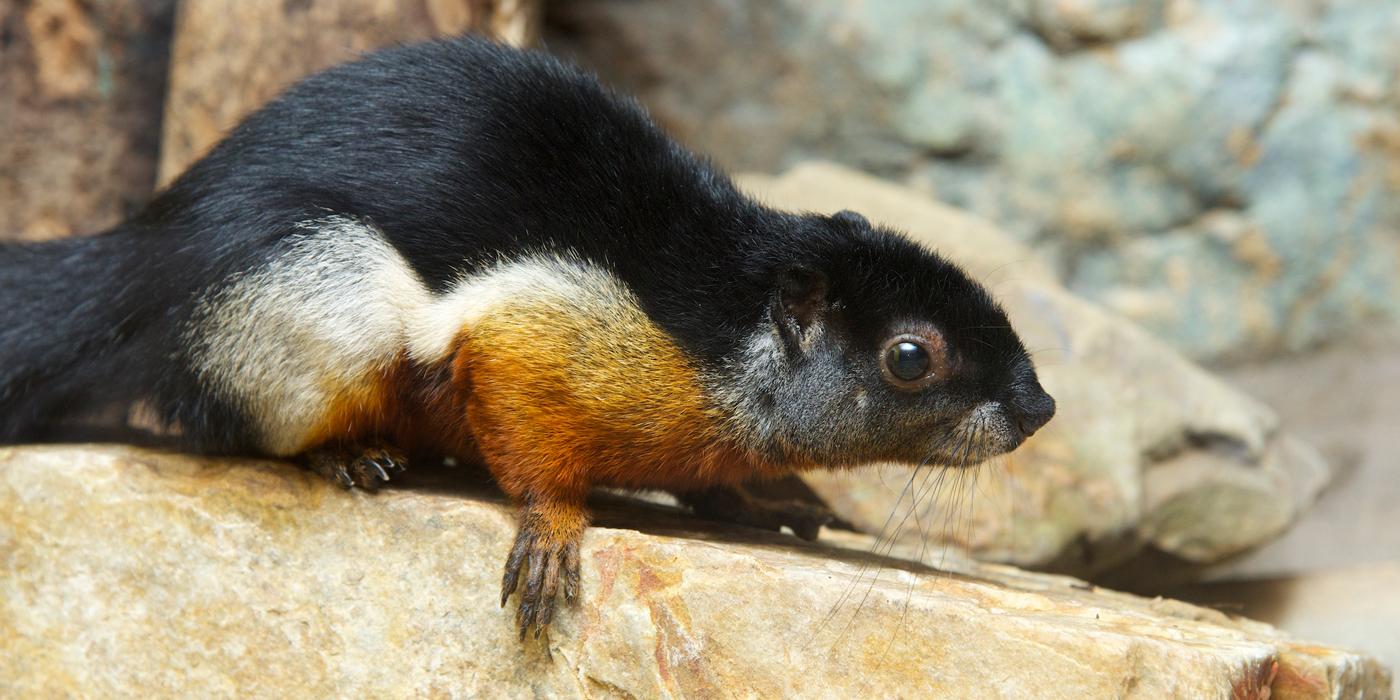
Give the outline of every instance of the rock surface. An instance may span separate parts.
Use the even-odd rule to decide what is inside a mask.
[[[1400,667],[1400,598],[1400,560],[1393,558],[1388,561],[1338,568],[1275,579],[1199,584],[1173,592],[1190,600],[1266,622],[1299,635],[1322,642],[1364,650],[1392,669]]]
[[[538,28],[538,0],[239,0],[183,0],[178,17],[160,161],[160,181],[166,184],[219,140],[238,121],[302,77],[375,49],[403,43],[476,31],[518,44],[534,42]]]
[[[958,543],[982,558],[1082,575],[1126,575],[1146,556],[1159,586],[1272,539],[1294,522],[1328,481],[1329,469],[1313,450],[1280,430],[1275,412],[1218,380],[1143,331],[1063,289],[1029,249],[975,217],[945,207],[916,192],[837,166],[812,162],[781,177],[745,176],[740,182],[766,202],[782,208],[831,212],[848,207],[901,230],[966,266],[1000,300],[1034,356],[1044,385],[1059,403],[1056,419],[1018,450],[974,472],[913,471],[906,467],[812,475],[806,480],[838,513],[861,529],[909,542]]]
[[[1172,601],[1148,600],[1094,589],[1073,580],[987,565],[956,564],[946,573],[862,552],[870,541],[850,536],[812,545],[778,535],[701,524],[661,509],[604,502],[585,541],[582,606],[564,612],[549,638],[520,644],[497,600],[500,566],[514,532],[511,512],[495,496],[428,482],[371,495],[344,492],[286,464],[200,460],[128,447],[0,448],[0,673],[8,695],[35,696],[184,697],[190,694],[254,696],[454,697],[466,695],[636,697],[685,696],[1154,698],[1389,698],[1389,671],[1363,654],[1293,641],[1270,627]]]
[[[1303,518],[1281,538],[1245,556],[1210,569],[1206,574],[1213,579],[1274,578],[1316,573],[1327,568],[1400,561],[1400,479],[1397,475],[1397,456],[1400,452],[1400,395],[1393,388],[1400,387],[1400,334],[1380,334],[1370,339],[1306,357],[1291,358],[1257,366],[1232,370],[1222,376],[1276,407],[1289,429],[1318,447],[1330,463],[1337,465],[1337,477]],[[1395,634],[1396,643],[1400,646],[1400,633]],[[1400,630],[1399,618],[1392,630]]]
[[[117,223],[133,208],[143,203],[153,188],[174,0],[107,0],[97,3],[74,0],[10,0],[0,4],[0,239],[38,240],[96,232]]]
[[[1400,41],[1400,17],[1393,0],[1323,0],[1281,3],[1270,0],[881,0],[783,0],[753,4],[720,0],[574,0],[549,6],[548,46],[575,56],[642,100],[682,138],[733,168],[776,171],[806,159],[823,157],[915,183],[947,202],[978,212],[1055,256],[1071,287],[1127,315],[1198,358],[1238,358],[1308,346],[1367,323],[1374,315],[1400,316]]]

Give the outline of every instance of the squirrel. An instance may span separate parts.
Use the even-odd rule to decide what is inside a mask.
[[[96,236],[0,246],[0,442],[44,440],[73,416],[115,405],[145,404],[194,451],[294,458],[345,487],[378,488],[406,468],[405,455],[432,454],[482,464],[518,510],[518,533],[505,562],[500,604],[516,593],[519,634],[549,626],[559,598],[574,604],[580,595],[580,541],[589,520],[584,499],[592,487],[669,490],[697,508],[734,500],[732,487],[818,468],[890,461],[968,466],[1013,449],[1053,417],[1055,407],[1004,312],[983,287],[939,255],[853,212],[823,215],[777,211],[742,194],[725,174],[666,135],[637,103],[604,87],[594,76],[551,56],[471,37],[394,47],[308,77],[253,114],[130,219]]]

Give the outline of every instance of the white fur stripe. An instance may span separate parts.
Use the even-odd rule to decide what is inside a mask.
[[[534,256],[515,261],[502,263],[481,274],[463,278],[446,293],[415,311],[409,329],[408,346],[410,354],[415,360],[426,362],[442,359],[452,351],[452,344],[456,336],[473,325],[493,309],[508,301],[529,298],[576,298],[589,284],[587,279],[606,274],[579,261],[555,256]]]
[[[267,266],[246,273],[203,302],[190,337],[196,367],[205,381],[214,382],[259,424],[265,451],[285,455],[300,451],[337,397],[362,386],[373,374],[405,355],[424,364],[447,358],[458,335],[502,303],[524,297],[579,297],[583,287],[595,287],[601,277],[611,288],[620,286],[610,275],[577,260],[555,255],[530,256],[500,263],[482,274],[466,276],[445,294],[435,296],[376,228],[353,218],[334,216],[301,223],[304,233]]]

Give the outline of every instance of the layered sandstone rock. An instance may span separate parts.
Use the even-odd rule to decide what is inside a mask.
[[[1400,559],[1365,564],[1323,569],[1277,578],[1196,584],[1173,592],[1187,600],[1196,600],[1278,626],[1311,639],[1364,650],[1392,669],[1400,665],[1400,595]]]
[[[809,545],[791,537],[703,524],[665,509],[611,501],[597,503],[597,524],[584,539],[583,604],[562,614],[548,638],[519,643],[508,611],[498,608],[497,585],[515,525],[509,508],[489,492],[460,488],[465,475],[369,494],[345,492],[283,463],[218,461],[113,447],[0,448],[0,674],[8,694],[24,696],[186,697],[192,694],[264,697],[657,696],[1298,699],[1388,698],[1389,671],[1366,655],[1291,640],[1273,628],[1179,603],[1106,592],[1070,579],[946,559],[944,571],[868,553],[870,539],[848,535]]]
[[[1190,577],[1198,566],[1216,562],[1273,539],[1300,516],[1328,480],[1330,471],[1315,451],[1280,430],[1276,413],[1207,373],[1136,326],[1064,290],[1030,250],[976,217],[945,207],[912,190],[833,165],[812,162],[777,178],[750,176],[741,179],[764,201],[783,208],[831,212],[847,207],[899,229],[966,266],[1002,303],[1035,360],[1045,387],[1058,401],[1058,417],[1017,451],[974,472],[913,472],[905,467],[811,475],[807,482],[845,518],[863,530],[913,542],[951,542],[967,546],[979,557],[1084,575],[1112,574],[1133,579]]]
[[[305,75],[352,59],[372,49],[474,31],[517,44],[534,42],[538,27],[538,0],[279,0],[187,0],[181,3],[174,46],[160,162],[160,181],[166,184],[221,138],[238,121]]]

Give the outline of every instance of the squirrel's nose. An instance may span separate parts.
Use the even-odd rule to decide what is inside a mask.
[[[1014,413],[1013,421],[1023,438],[1028,438],[1046,424],[1054,416],[1056,408],[1056,402],[1049,394],[1037,388],[1033,396],[1017,402],[1017,409]]]

